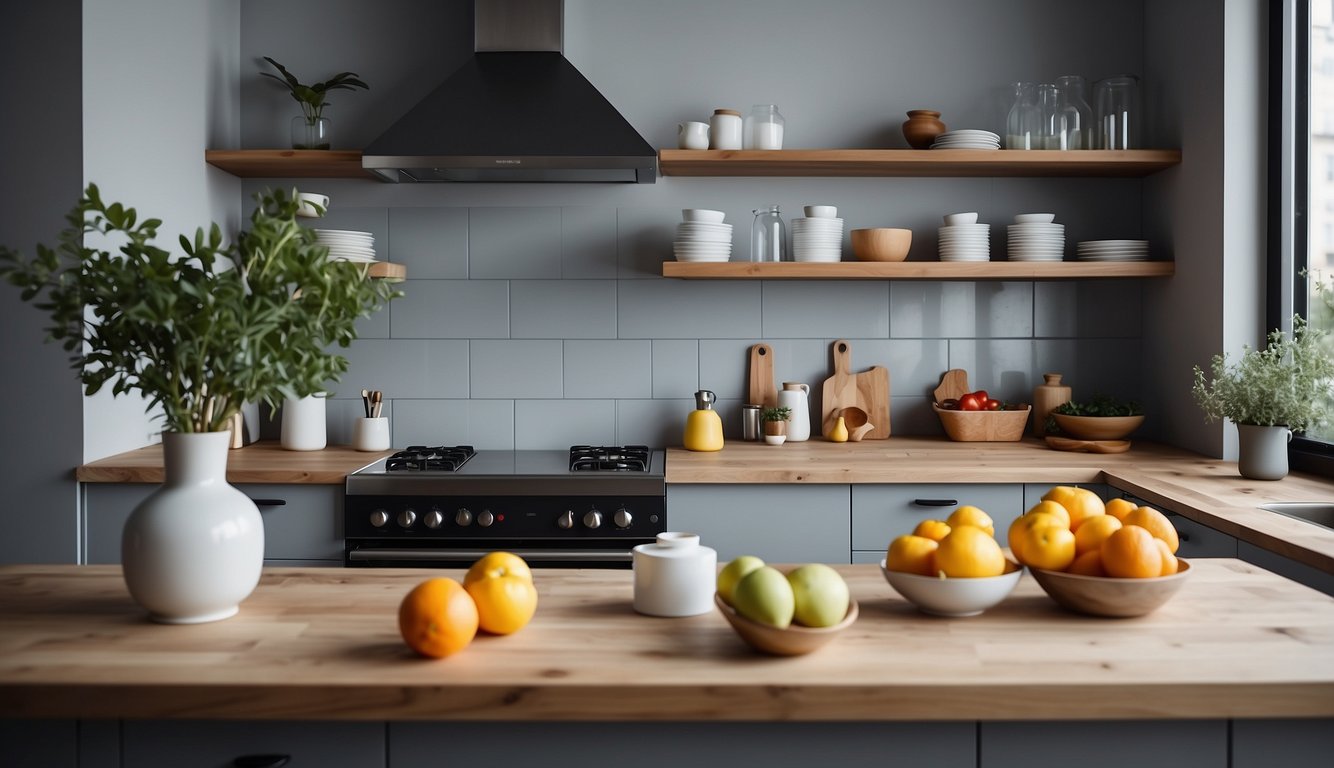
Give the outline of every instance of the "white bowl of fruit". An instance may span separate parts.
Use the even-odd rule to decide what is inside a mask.
[[[1020,579],[1022,568],[1007,557],[994,538],[994,525],[989,515],[975,506],[968,505],[956,509],[946,521],[930,520],[921,522],[912,534],[898,537],[890,545],[881,566],[884,577],[897,592],[923,612],[934,615],[950,617],[975,616],[1003,601],[1012,591]]]

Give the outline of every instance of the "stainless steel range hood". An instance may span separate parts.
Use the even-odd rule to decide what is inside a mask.
[[[475,3],[475,56],[364,149],[362,166],[389,182],[596,182],[655,183],[657,175],[656,153],[634,128],[563,55],[563,8],[561,0],[480,0]]]

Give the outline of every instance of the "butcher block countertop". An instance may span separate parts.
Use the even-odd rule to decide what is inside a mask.
[[[481,636],[451,659],[431,660],[415,656],[399,638],[395,615],[402,596],[424,578],[463,573],[437,570],[265,568],[260,585],[231,620],[176,627],[151,623],[129,597],[117,566],[0,566],[0,717],[423,720],[954,720],[1221,718],[1334,716],[1334,599],[1236,559],[1198,560],[1181,591],[1155,613],[1138,619],[1098,619],[1059,609],[1026,573],[1010,598],[981,616],[946,620],[922,615],[889,587],[876,566],[839,566],[862,610],[856,623],[827,646],[805,657],[762,657],[746,647],[716,611],[689,618],[651,618],[633,612],[631,571],[538,570],[539,609],[530,626],[508,637]]]
[[[392,453],[392,451],[370,452],[357,451],[347,446],[331,446],[319,451],[295,451],[283,449],[278,442],[264,441],[228,453],[227,480],[231,483],[258,483],[343,484],[347,475]],[[76,480],[89,483],[161,483],[164,479],[162,445],[157,444],[96,461],[76,468]]]

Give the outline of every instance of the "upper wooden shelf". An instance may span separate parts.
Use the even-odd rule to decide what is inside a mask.
[[[660,149],[659,165],[662,176],[919,177],[1138,177],[1151,174],[1181,163],[1180,150],[995,151],[977,150],[886,150],[862,149],[786,150],[694,150]]]
[[[362,153],[358,150],[319,150],[263,149],[259,150],[206,150],[205,155],[206,162],[240,178],[345,178],[374,179],[373,175],[362,168],[361,161]]]
[[[772,263],[732,262],[710,263],[664,261],[662,271],[663,277],[702,279],[849,279],[962,280],[996,279],[1001,280],[1048,280],[1089,278],[1171,277],[1174,273],[1174,263],[1169,261],[1108,263],[1076,262],[944,262],[934,261],[906,262],[840,262],[834,263],[784,262]]]

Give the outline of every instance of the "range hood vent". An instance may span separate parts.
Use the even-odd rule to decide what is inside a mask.
[[[482,0],[476,3],[475,56],[363,150],[362,166],[388,182],[596,182],[655,183],[657,175],[656,152],[561,52],[562,12],[560,0]]]

